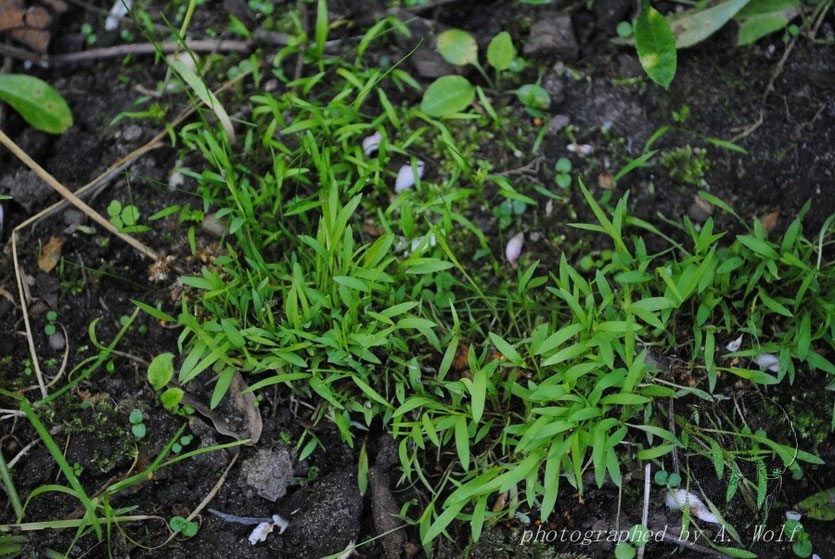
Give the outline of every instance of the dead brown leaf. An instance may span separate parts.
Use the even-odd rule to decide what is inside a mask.
[[[766,233],[770,233],[776,226],[778,222],[779,212],[775,211],[761,217],[760,222],[764,229]]]
[[[212,409],[189,393],[185,393],[181,403],[193,408],[211,421],[216,431],[221,434],[238,440],[249,439],[248,445],[255,445],[260,438],[263,427],[262,419],[256,403],[256,398],[253,392],[244,392],[248,387],[239,372],[235,372],[226,395],[216,409]]]
[[[47,273],[52,271],[57,265],[61,256],[61,250],[64,243],[64,239],[57,237],[51,237],[47,244],[43,246],[37,262],[39,269]]]

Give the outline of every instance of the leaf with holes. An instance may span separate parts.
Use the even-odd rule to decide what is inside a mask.
[[[65,131],[74,123],[71,112],[63,97],[51,86],[42,80],[30,76],[17,74],[0,75],[0,100],[5,101],[17,111],[30,125],[39,130],[55,134],[59,134]]]

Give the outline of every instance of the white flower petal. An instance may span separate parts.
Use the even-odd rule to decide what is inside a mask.
[[[519,233],[511,238],[508,242],[505,249],[505,255],[506,259],[511,266],[515,268],[518,260],[521,254],[524,242],[524,233]]]
[[[736,339],[727,344],[726,349],[730,352],[735,352],[739,350],[743,339],[743,335],[741,333],[740,336]]]
[[[425,165],[422,161],[417,161],[416,165],[417,169],[417,174],[416,176],[410,164],[404,165],[399,169],[395,184],[395,192],[398,193],[413,187],[418,179],[423,177]]]
[[[754,358],[754,362],[762,369],[766,369],[772,372],[779,372],[779,358],[772,354],[762,354]]]
[[[363,151],[366,156],[368,156],[377,151],[382,138],[381,133],[378,131],[373,134],[367,137],[363,140],[362,145]]]

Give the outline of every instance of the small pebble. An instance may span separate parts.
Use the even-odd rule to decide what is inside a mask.
[[[49,337],[49,345],[53,350],[58,351],[63,349],[65,345],[65,338],[63,332],[56,332]]]

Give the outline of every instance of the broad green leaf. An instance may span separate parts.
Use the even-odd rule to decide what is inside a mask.
[[[506,31],[502,31],[494,37],[488,45],[487,54],[488,63],[494,68],[499,71],[506,70],[510,65],[513,59],[516,55],[516,50],[513,44],[510,34]]]
[[[800,13],[800,7],[801,3],[797,0],[752,0],[735,15],[734,20],[738,23],[737,46],[751,44],[763,37],[786,26],[790,21]]]
[[[453,65],[459,66],[477,63],[478,49],[475,38],[468,32],[458,29],[450,29],[443,32],[438,35],[436,44],[437,50],[446,61]]]
[[[645,2],[635,25],[635,41],[640,63],[651,79],[666,89],[670,84],[675,74],[677,62],[675,37],[669,24],[660,13]]]
[[[72,114],[64,99],[57,90],[44,81],[34,77],[20,74],[0,74],[0,100],[4,101],[20,113],[24,120],[36,129],[55,134],[60,134],[69,128],[73,123]]]
[[[551,100],[550,96],[546,90],[537,84],[525,84],[516,90],[517,98],[526,106],[536,109],[546,109],[550,106]]]
[[[471,104],[475,96],[475,88],[465,77],[449,75],[441,77],[434,81],[425,92],[420,107],[427,115],[437,117],[462,111]]]
[[[706,9],[696,8],[670,17],[669,21],[676,40],[675,46],[680,49],[692,46],[703,41],[721,28],[744,7],[752,0],[728,0]]]
[[[166,386],[173,376],[174,370],[173,360],[174,356],[172,353],[164,353],[155,357],[149,365],[147,373],[147,380],[155,390],[159,390]]]
[[[467,423],[467,418],[462,415],[457,418],[454,429],[454,433],[455,445],[460,462],[462,467],[465,471],[469,469],[470,454],[469,445],[469,439]]]

